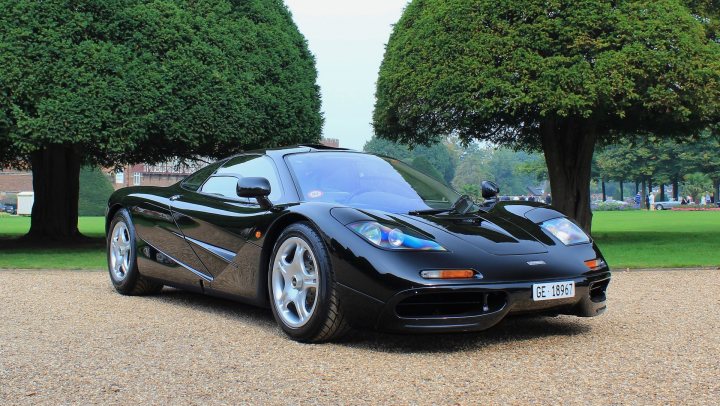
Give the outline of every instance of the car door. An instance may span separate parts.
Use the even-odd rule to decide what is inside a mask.
[[[269,224],[274,215],[270,210],[262,208],[255,199],[241,198],[237,196],[236,188],[238,180],[243,177],[263,177],[269,180],[271,187],[270,200],[274,202],[279,200],[282,195],[282,190],[275,166],[271,159],[263,155],[249,154],[234,157],[229,160],[207,179],[196,193],[184,193],[174,198],[171,204],[177,224],[191,248],[204,265],[210,279],[207,287],[212,290],[245,297],[252,296],[256,293],[258,263],[260,252],[259,246],[246,243],[259,227],[264,230],[264,225]]]
[[[153,277],[172,282],[185,288],[195,287],[201,288],[201,280],[209,281],[211,278],[204,266],[185,239],[177,223],[177,219],[171,208],[172,200],[181,194],[187,191],[197,190],[210,175],[216,171],[225,161],[220,161],[202,168],[177,185],[166,188],[152,188],[144,187],[143,190],[154,192],[137,193],[132,195],[127,203],[133,207],[132,212],[138,236],[149,245],[139,250],[138,260],[144,272]]]

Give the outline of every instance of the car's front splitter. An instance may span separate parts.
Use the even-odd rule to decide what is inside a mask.
[[[585,317],[598,316],[606,310],[606,299],[605,294],[610,278],[610,272],[604,272],[593,275],[562,279],[575,282],[575,297],[553,300],[533,301],[532,294],[533,281],[508,283],[461,285],[449,287],[429,287],[406,290],[398,293],[380,308],[375,327],[380,330],[396,332],[460,332],[485,330],[500,322],[506,316],[516,314],[567,314]]]

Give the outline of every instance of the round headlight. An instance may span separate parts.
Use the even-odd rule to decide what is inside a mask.
[[[363,225],[359,232],[366,238],[371,242],[379,246],[381,245],[382,239],[382,231],[379,224],[372,222],[368,222]]]
[[[389,232],[388,239],[389,244],[394,247],[399,247],[403,245],[405,238],[405,236],[403,232],[399,229],[395,228]]]

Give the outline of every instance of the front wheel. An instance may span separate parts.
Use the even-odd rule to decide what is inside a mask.
[[[664,209],[662,205],[657,205],[656,204],[655,209],[658,210],[662,211]]]
[[[121,209],[114,215],[109,228],[110,232],[107,237],[107,259],[111,282],[118,293],[126,295],[145,295],[158,293],[163,286],[140,275],[137,265],[136,238],[133,223],[126,209]]]
[[[297,223],[291,225],[282,232],[274,247],[268,274],[268,285],[272,311],[277,322],[285,333],[294,340],[305,342],[322,342],[337,339],[346,333],[349,329],[341,308],[333,272],[328,252],[318,233],[308,223]]]

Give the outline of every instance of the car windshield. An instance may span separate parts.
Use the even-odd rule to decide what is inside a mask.
[[[440,181],[422,173],[397,160],[359,153],[347,152],[320,152],[288,155],[286,159],[295,176],[304,201],[314,201],[338,203],[352,207],[379,210],[395,213],[404,213],[421,210],[440,209],[450,209],[460,195]]]

